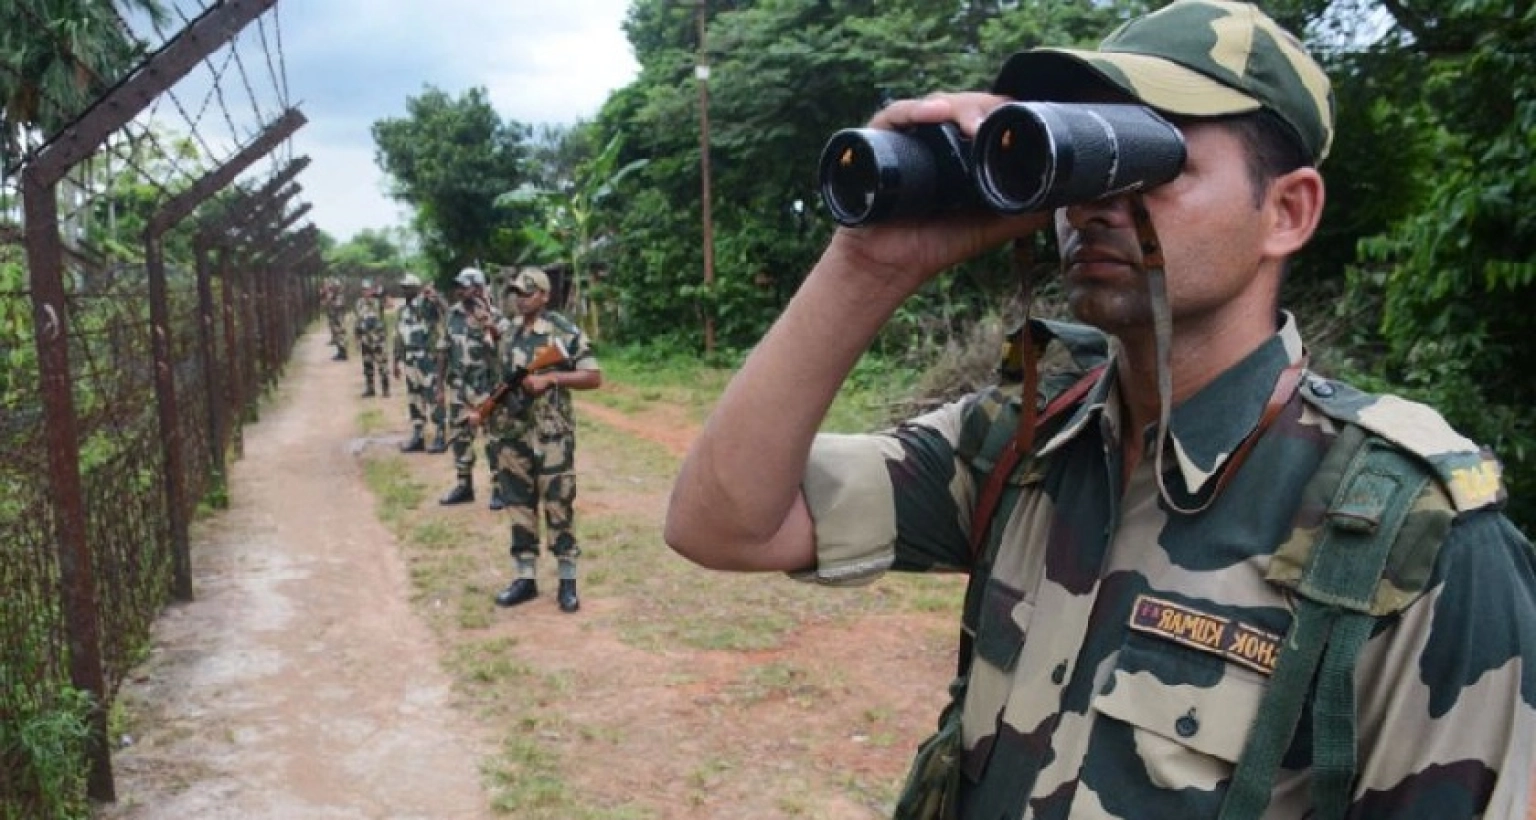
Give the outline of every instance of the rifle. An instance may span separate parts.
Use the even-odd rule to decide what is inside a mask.
[[[518,366],[507,372],[488,397],[474,407],[475,413],[482,421],[490,416],[508,395],[516,395],[527,376],[563,364],[569,360],[569,356],[563,345],[557,340],[538,349],[530,361],[526,366]],[[518,408],[513,412],[520,413],[522,408]]]

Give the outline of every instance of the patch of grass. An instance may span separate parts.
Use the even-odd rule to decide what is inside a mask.
[[[364,463],[364,479],[377,500],[379,517],[393,528],[409,513],[417,509],[426,496],[426,487],[415,481],[403,459],[397,456],[368,458]]]
[[[414,523],[408,531],[406,539],[410,544],[432,552],[443,551],[463,544],[470,534],[460,521],[442,518],[431,518]]]
[[[455,678],[473,685],[498,688],[529,679],[534,677],[534,671],[525,663],[513,657],[517,642],[515,637],[500,636],[478,641],[466,641],[453,649],[446,663]]]
[[[798,583],[776,573],[751,575],[706,571],[678,557],[661,541],[661,516],[680,458],[668,448],[581,414],[580,403],[599,402],[637,419],[703,419],[732,372],[687,362],[634,364],[604,353],[605,388],[580,395],[577,519],[582,590],[596,605],[582,609],[579,632],[623,642],[629,649],[686,655],[695,650],[731,652],[777,649],[798,631],[882,613],[958,611],[964,586],[958,578],[892,576],[878,584],[855,589],[833,589]],[[440,508],[428,500],[425,482],[446,476],[446,472],[430,474],[425,461],[372,449],[363,459],[380,516],[399,539],[417,607],[444,645],[444,665],[467,712],[505,738],[481,765],[495,811],[507,817],[560,820],[660,820],[670,815],[651,795],[620,795],[591,785],[603,778],[583,768],[583,746],[601,758],[645,738],[638,729],[605,721],[600,710],[570,708],[587,697],[615,698],[603,673],[531,661],[490,599],[507,578],[505,519],[461,508]],[[780,702],[812,708],[850,687],[836,672],[798,663],[787,652],[783,659],[744,667],[725,693],[733,708]],[[828,788],[886,810],[899,784],[868,775],[870,782],[843,783],[837,776],[782,759],[785,782],[752,796],[758,808],[786,816],[813,816]],[[694,767],[674,798],[698,807],[719,805],[721,789],[753,769],[721,751],[729,745],[711,745],[680,767]],[[836,423],[852,431],[876,415],[886,383],[875,374],[851,384]],[[874,747],[910,742],[913,733],[894,716],[870,712],[848,728]],[[668,672],[667,686],[717,686],[707,665]],[[947,626],[932,641],[949,646],[953,630]],[[547,553],[541,560],[541,573],[553,563]]]
[[[744,678],[734,689],[733,693],[746,703],[751,703],[769,700],[782,700],[799,701],[821,689],[808,681],[808,673],[798,665],[788,661],[775,661],[749,667]]]
[[[34,816],[70,820],[89,817],[89,807],[86,797],[86,768],[83,764],[91,735],[89,720],[92,707],[92,695],[69,686],[61,685],[52,690],[48,704],[31,702],[8,691],[0,702],[25,704],[22,711],[0,724],[0,765],[5,765],[5,789],[0,795],[0,816],[8,820]]]
[[[491,761],[485,774],[492,789],[492,808],[500,814],[533,820],[537,818],[570,818],[573,807],[570,797],[571,790],[561,774],[559,757],[536,738],[521,732],[514,732],[503,741],[499,755]]]
[[[356,425],[363,436],[372,436],[391,428],[391,424],[382,409],[370,407],[359,413],[356,420]]]
[[[629,348],[605,354],[602,361],[605,374],[604,389],[584,394],[583,398],[633,415],[658,404],[684,408],[685,415],[698,425],[703,422],[736,371],[730,368],[701,366],[695,356],[678,354],[659,357],[648,351]],[[866,432],[886,427],[894,417],[910,405],[910,396],[923,374],[868,353],[859,362],[839,392],[821,429],[831,432]],[[987,348],[995,359],[997,345]]]

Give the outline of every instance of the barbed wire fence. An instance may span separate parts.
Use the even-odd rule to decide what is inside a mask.
[[[0,443],[0,745],[0,819],[75,815],[88,799],[115,799],[107,718],[117,689],[147,648],[151,624],[168,603],[193,598],[188,528],[199,507],[224,505],[226,458],[242,454],[242,425],[255,420],[261,396],[275,387],[296,340],[318,310],[319,244],[295,179],[309,160],[292,156],[290,137],[306,120],[289,99],[277,0],[180,0],[164,21],[119,16],[117,22],[148,55],[52,133],[23,128],[15,161],[0,169]]]

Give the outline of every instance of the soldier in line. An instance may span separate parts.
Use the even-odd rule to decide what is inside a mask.
[[[380,380],[383,397],[388,397],[390,393],[390,382],[386,350],[386,327],[383,315],[385,297],[370,279],[362,283],[362,294],[354,305],[354,331],[360,350],[366,387],[361,397],[375,397],[375,375]]]
[[[449,307],[436,290],[432,282],[428,281],[423,286],[420,298],[424,310],[429,309],[436,314],[434,338],[431,350],[432,358],[424,367],[424,373],[432,373],[434,389],[429,395],[430,417],[436,432],[432,442],[426,449],[427,454],[443,453],[449,448],[446,438],[447,420],[447,392],[443,375],[436,362],[437,341],[443,338],[445,317]]]
[[[494,385],[496,348],[503,317],[486,296],[487,279],[479,268],[466,267],[455,278],[459,300],[450,309],[446,318],[445,331],[438,343],[438,364],[450,402],[447,415],[452,431],[450,445],[454,455],[456,484],[438,500],[444,505],[468,503],[474,501],[473,470],[476,458],[473,445],[477,429],[469,423],[469,412],[488,397]]]
[[[499,445],[494,450],[494,479],[511,514],[510,551],[514,566],[514,580],[494,598],[497,605],[509,608],[537,597],[537,561],[540,550],[539,524],[542,512],[545,538],[558,563],[558,607],[567,614],[579,610],[576,563],[580,553],[573,531],[576,480],[574,465],[576,438],[570,391],[600,388],[602,371],[584,333],[569,318],[547,308],[551,292],[549,276],[539,268],[525,268],[513,277],[506,288],[513,297],[514,311],[498,350],[503,372],[524,372],[517,392],[493,410],[489,420]],[[530,369],[538,351],[552,345],[563,352],[563,361],[544,370]]]
[[[347,360],[347,333],[345,325],[345,316],[346,308],[344,288],[340,279],[333,276],[325,279],[321,292],[321,301],[326,313],[330,335],[330,343],[336,350],[331,360],[342,361]]]
[[[433,413],[440,384],[434,360],[435,343],[440,333],[442,316],[437,301],[423,294],[421,279],[413,274],[408,274],[400,281],[404,300],[397,313],[392,355],[395,379],[403,378],[408,390],[408,407],[412,430],[410,439],[401,447],[402,452],[424,452],[426,447],[423,431],[429,417],[435,417],[437,424],[437,438],[442,439],[441,413]]]

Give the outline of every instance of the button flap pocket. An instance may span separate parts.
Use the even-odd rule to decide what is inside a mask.
[[[1022,648],[1034,605],[1024,601],[1022,592],[994,578],[989,578],[984,589],[976,635],[976,652],[983,660],[1004,671],[1011,671]]]
[[[1174,743],[1233,764],[1239,759],[1267,685],[1236,665],[1175,646],[1148,647],[1146,639],[1133,635],[1123,649],[1115,671],[1093,703],[1098,712]]]

